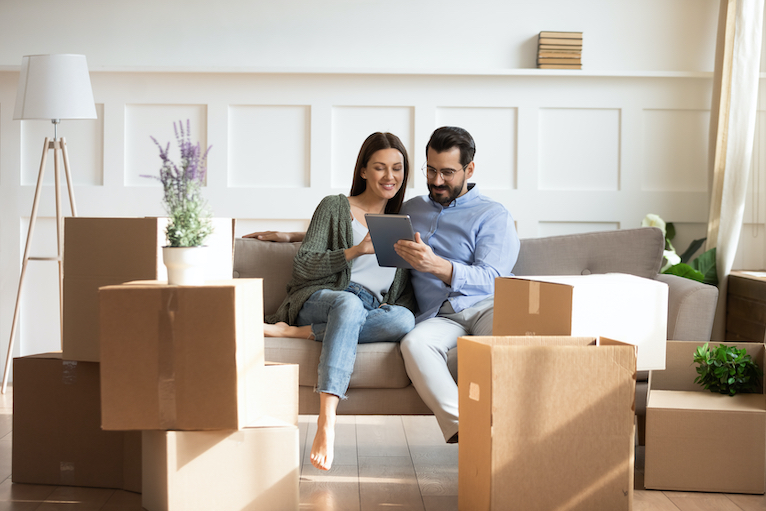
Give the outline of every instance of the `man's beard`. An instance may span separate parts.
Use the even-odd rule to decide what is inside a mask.
[[[428,184],[429,193],[429,197],[434,201],[446,207],[460,195],[463,189],[465,178],[458,183],[457,182],[451,185],[445,183],[442,185],[437,187],[433,185]],[[440,190],[447,190],[448,194],[436,197],[433,192],[434,187]]]

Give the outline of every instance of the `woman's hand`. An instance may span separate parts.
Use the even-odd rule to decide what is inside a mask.
[[[357,245],[345,250],[346,261],[350,261],[362,255],[369,254],[375,254],[374,249],[369,232],[368,232],[362,241]]]
[[[255,232],[241,236],[244,238],[255,238],[262,241],[285,242],[302,242],[306,234],[302,232],[291,232],[269,231],[265,231],[261,232]]]

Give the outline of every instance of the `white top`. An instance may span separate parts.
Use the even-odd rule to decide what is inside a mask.
[[[363,286],[368,290],[382,302],[382,296],[387,292],[391,285],[395,276],[396,268],[383,267],[379,266],[375,254],[366,254],[360,256],[353,260],[351,274],[351,281]],[[353,239],[354,245],[360,244],[369,231],[355,218],[352,221]]]

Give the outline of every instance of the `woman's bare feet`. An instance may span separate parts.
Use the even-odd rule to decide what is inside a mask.
[[[291,326],[284,322],[279,322],[275,324],[264,323],[264,337],[276,337],[299,338],[310,339],[312,335],[311,326],[307,325],[301,327]]]
[[[318,422],[318,427],[316,435],[313,442],[310,458],[313,466],[322,470],[330,470],[334,456],[334,445],[335,431],[334,424],[330,424],[326,419],[323,425],[321,419]]]
[[[310,457],[313,466],[321,470],[330,470],[333,462],[334,454],[335,425],[336,421],[336,412],[339,401],[339,397],[335,395],[324,392],[320,394],[320,411],[317,423],[317,432],[313,442]]]

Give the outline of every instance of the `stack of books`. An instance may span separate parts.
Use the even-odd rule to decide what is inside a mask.
[[[558,32],[542,31],[539,34],[538,47],[537,67],[541,69],[582,69],[582,52],[583,32]]]

